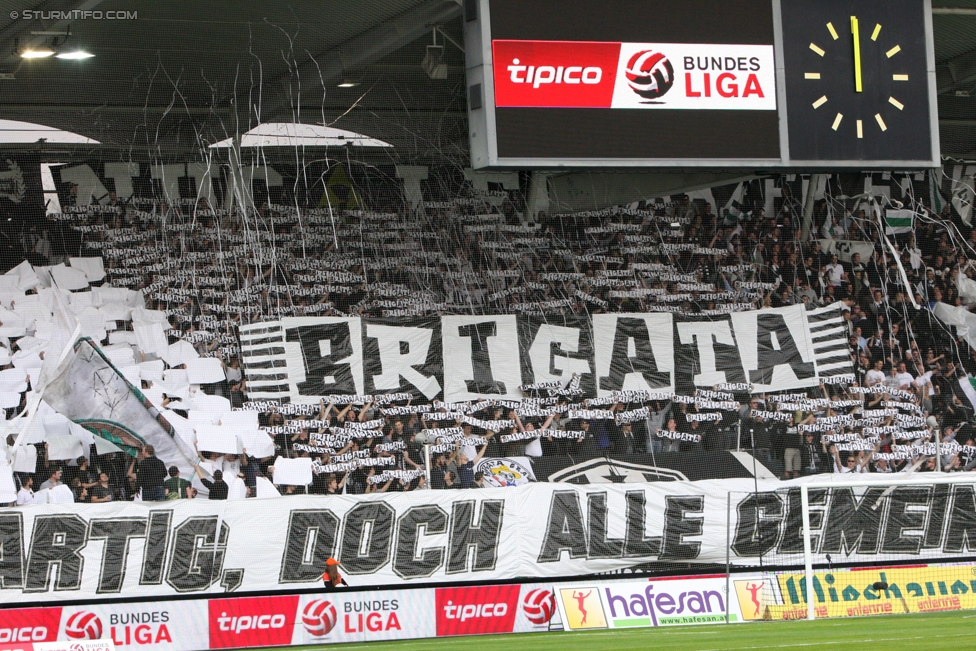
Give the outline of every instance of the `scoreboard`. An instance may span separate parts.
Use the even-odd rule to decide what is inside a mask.
[[[664,167],[835,168],[839,167],[930,168],[939,164],[932,22],[928,0],[615,0],[463,0],[471,158],[473,167]]]

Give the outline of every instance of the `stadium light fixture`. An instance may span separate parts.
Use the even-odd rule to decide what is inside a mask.
[[[94,54],[81,50],[76,50],[74,51],[57,53],[55,58],[71,60],[81,60],[91,58],[95,56]]]
[[[33,49],[27,49],[21,52],[20,57],[27,59],[46,58],[54,55],[55,53],[53,49],[45,47]]]
[[[433,80],[443,80],[448,78],[448,65],[444,60],[444,46],[440,45],[427,45],[425,56],[421,63],[422,68],[428,77]]]
[[[343,79],[336,87],[343,88],[350,88],[358,86],[359,82],[349,79]]]

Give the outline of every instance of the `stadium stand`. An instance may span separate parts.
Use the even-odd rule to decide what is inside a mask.
[[[88,204],[69,194],[63,213],[50,215],[49,227],[23,232],[23,245],[33,256],[7,274],[12,292],[4,296],[7,371],[22,384],[7,405],[8,419],[29,403],[27,376],[37,369],[54,303],[50,283],[77,290],[66,297],[83,330],[162,413],[186,444],[202,455],[205,476],[220,469],[233,497],[256,496],[293,459],[311,460],[311,481],[299,486],[280,475],[279,492],[324,494],[467,488],[542,480],[575,463],[596,458],[684,468],[684,478],[742,476],[743,467],[722,454],[745,449],[779,478],[830,472],[969,471],[976,466],[971,404],[958,381],[976,370],[976,357],[969,344],[935,316],[938,306],[965,306],[976,229],[971,230],[947,208],[936,215],[908,194],[918,215],[913,230],[885,235],[880,226],[882,209],[872,196],[851,199],[826,194],[816,204],[814,228],[805,240],[800,232],[801,208],[784,177],[779,199],[767,203],[753,182],[605,210],[525,219],[509,194],[468,192],[460,199],[427,201],[419,210],[337,210],[264,203],[256,211],[215,209],[202,200],[164,201],[137,198]],[[335,396],[316,405],[287,405],[287,391],[266,380],[281,364],[247,364],[253,338],[238,327],[291,316],[430,317],[451,314],[521,314],[549,321],[596,314],[670,312],[713,318],[735,312],[798,304],[805,306],[824,382],[804,392],[749,394],[747,386],[715,387],[679,395],[622,395],[617,399],[586,398],[578,386],[527,386],[522,400],[445,404],[403,395]],[[17,473],[20,504],[31,501],[31,487],[65,483],[76,501],[127,500],[147,490],[142,451],[137,461],[88,438],[82,465],[60,453],[66,443],[57,423],[47,422],[35,439],[37,470]],[[522,458],[522,471],[488,471],[482,460]],[[209,489],[195,476],[192,490],[165,488],[166,497],[206,497]],[[241,442],[236,455],[225,450],[227,432]]]
[[[193,5],[139,0],[24,0],[0,16],[0,262],[0,596],[0,650],[324,648],[325,644],[461,646],[469,635],[535,633],[526,645],[572,644],[694,648],[700,623],[712,649],[771,646],[827,646],[862,638],[896,647],[945,647],[976,609],[976,186],[976,0],[699,0],[599,3],[592,0],[237,0]]]

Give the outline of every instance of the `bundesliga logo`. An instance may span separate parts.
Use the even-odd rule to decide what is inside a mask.
[[[674,73],[672,65],[663,53],[646,50],[635,53],[628,62],[625,73],[630,87],[633,92],[645,99],[651,100],[659,98],[670,90],[674,82]]]
[[[527,594],[523,600],[522,609],[530,623],[537,625],[542,625],[548,623],[554,614],[556,606],[553,592],[546,589],[534,589]]]
[[[312,636],[319,637],[327,635],[335,626],[337,622],[337,613],[335,608],[332,603],[328,601],[315,600],[308,603],[305,608],[302,615],[302,622],[307,632]]]
[[[102,634],[102,621],[93,613],[84,611],[80,611],[72,615],[65,624],[65,633],[68,638],[75,639],[83,639],[96,640],[101,638]]]

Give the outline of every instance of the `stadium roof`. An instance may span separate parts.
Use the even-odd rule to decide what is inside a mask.
[[[240,137],[239,147],[315,147],[338,146],[371,147],[393,147],[389,143],[350,131],[323,126],[291,123],[264,123],[248,131]],[[209,146],[212,148],[234,147],[234,138],[229,138]]]
[[[83,144],[98,145],[98,141],[86,137],[78,134],[58,129],[48,126],[19,121],[0,119],[0,144],[34,144],[40,142],[64,144]]]
[[[438,33],[437,42],[445,45],[448,80],[430,80],[420,65],[437,25],[454,41],[461,43],[460,5],[450,0],[294,0],[216,0],[195,4],[134,0],[27,0],[19,5],[17,20],[6,9],[0,15],[0,119],[22,120],[71,131],[101,142],[99,152],[109,157],[150,156],[185,160],[213,144],[268,122],[295,122],[332,127],[366,135],[422,157],[431,152],[466,150],[463,53]],[[23,59],[18,51],[53,46],[60,52],[83,50],[96,56],[84,60]],[[47,147],[51,159],[65,160],[65,150]],[[71,13],[75,10],[100,11],[103,19]],[[68,154],[83,156],[92,152],[82,147]],[[110,11],[125,18],[106,19]]]
[[[461,43],[460,3],[453,0],[217,0],[196,4],[140,0],[26,0],[12,12],[0,12],[0,119],[28,121],[76,133],[99,142],[100,155],[123,158],[148,156],[186,160],[218,142],[268,122],[296,122],[344,129],[392,144],[399,161],[448,159],[460,162],[466,159],[467,143],[463,53],[450,42]],[[976,157],[976,0],[933,0],[942,153],[954,157]],[[443,47],[448,79],[431,80],[420,65],[428,46],[436,39]],[[20,58],[19,50],[53,45],[62,53],[82,49],[96,56],[81,60]],[[41,148],[51,160],[90,155],[84,144],[71,151],[48,142]],[[101,20],[75,11],[103,11]],[[104,19],[111,11],[122,18]]]

